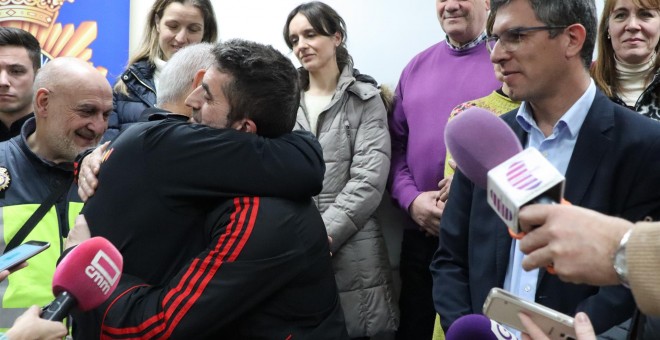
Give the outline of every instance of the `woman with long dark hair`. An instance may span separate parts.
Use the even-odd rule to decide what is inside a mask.
[[[349,335],[353,338],[366,337],[397,329],[399,316],[392,285],[392,275],[384,239],[375,212],[382,198],[390,166],[390,138],[387,125],[387,112],[378,87],[371,77],[360,75],[353,67],[353,61],[346,47],[346,24],[335,10],[322,2],[314,1],[297,6],[288,16],[284,29],[284,40],[303,66],[299,69],[302,91],[296,127],[310,131],[316,135],[323,149],[326,170],[322,193],[315,199],[332,241],[333,264]]]

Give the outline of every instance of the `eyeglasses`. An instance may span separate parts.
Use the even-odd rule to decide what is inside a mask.
[[[505,31],[500,36],[494,35],[486,38],[486,46],[490,54],[492,54],[496,44],[499,42],[501,47],[508,52],[514,52],[519,47],[525,32],[530,32],[534,31],[547,30],[564,29],[568,26],[538,26],[534,27],[522,27],[510,29]]]

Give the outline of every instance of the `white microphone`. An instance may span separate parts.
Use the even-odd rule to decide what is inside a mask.
[[[489,171],[487,175],[487,201],[509,228],[513,234],[519,234],[520,230],[518,218],[520,209],[526,205],[535,203],[554,204],[561,202],[564,194],[565,178],[537,149],[530,147],[515,155]]]

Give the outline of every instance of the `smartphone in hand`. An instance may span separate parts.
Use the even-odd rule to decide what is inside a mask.
[[[46,249],[51,245],[47,242],[30,240],[18,246],[6,253],[0,256],[0,271],[10,269],[36,255]]]
[[[537,303],[523,299],[499,288],[492,288],[483,306],[483,313],[489,318],[500,323],[524,332],[525,328],[518,317],[518,313],[523,313],[530,317],[535,324],[541,328],[548,338],[552,340],[576,340],[573,318]]]

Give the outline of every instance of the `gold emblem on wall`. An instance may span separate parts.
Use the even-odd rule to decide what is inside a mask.
[[[73,56],[89,62],[92,57],[92,51],[88,46],[97,38],[97,23],[93,21],[84,21],[76,29],[73,24],[63,25],[55,21],[64,2],[73,3],[75,0],[0,0],[0,26],[20,28],[29,32],[36,37],[42,47],[42,65],[54,58],[65,56]],[[96,67],[104,76],[108,73],[106,68],[98,66]]]

